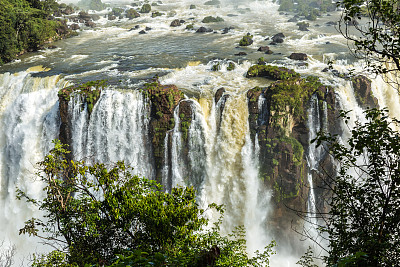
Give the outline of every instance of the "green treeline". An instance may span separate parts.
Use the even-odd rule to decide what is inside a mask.
[[[59,10],[59,4],[54,0],[0,0],[0,64],[7,63],[14,59],[20,54],[26,51],[34,51],[39,49],[45,42],[57,40],[71,33],[64,21],[56,20],[52,17],[53,13]]]

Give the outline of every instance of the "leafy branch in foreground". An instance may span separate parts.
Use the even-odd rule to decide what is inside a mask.
[[[333,193],[330,203],[330,211],[325,216],[325,224],[320,227],[321,231],[327,234],[329,242],[329,253],[325,260],[329,266],[397,266],[400,260],[400,133],[394,129],[399,129],[400,123],[397,119],[389,119],[387,110],[370,109],[365,112],[367,123],[358,123],[351,131],[351,136],[344,145],[340,137],[322,133],[316,138],[317,145],[325,144],[336,161],[338,170],[337,175],[326,179]],[[347,124],[349,118],[346,112],[342,112],[341,116]]]
[[[32,199],[19,189],[18,196],[36,205],[45,212],[45,219],[29,219],[19,233],[37,236],[60,247],[62,251],[54,251],[49,254],[34,259],[34,266],[68,266],[101,265],[124,266],[128,265],[143,266],[175,266],[269,266],[269,256],[273,254],[274,241],[263,252],[259,252],[252,258],[247,255],[244,229],[240,226],[228,236],[220,236],[220,220],[210,229],[206,228],[209,222],[204,215],[204,210],[200,209],[196,202],[195,190],[191,187],[173,188],[170,194],[163,192],[160,185],[155,182],[132,174],[132,169],[121,161],[108,169],[105,164],[99,163],[88,165],[84,162],[68,160],[66,156],[69,152],[59,141],[55,141],[55,147],[39,165],[38,177],[44,182],[46,195],[43,200]],[[208,208],[214,208],[222,213],[223,208],[212,203]]]

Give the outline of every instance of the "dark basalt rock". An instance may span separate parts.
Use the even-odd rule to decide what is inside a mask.
[[[176,19],[172,21],[170,25],[170,27],[177,27],[181,26],[181,23],[179,19]]]
[[[132,8],[126,11],[126,17],[131,20],[132,19],[140,17],[140,14],[134,9]]]
[[[260,48],[256,51],[265,52],[266,52],[270,50],[268,46],[263,46],[259,47]]]
[[[222,87],[218,89],[215,94],[214,99],[215,103],[217,104],[225,92],[226,91],[225,88]]]
[[[174,110],[184,95],[175,85],[161,85],[158,80],[154,80],[150,83],[146,84],[142,90],[144,95],[152,102],[150,118],[151,117],[149,130],[150,132],[150,137],[152,141],[156,172],[156,178],[161,183],[162,169],[164,165],[164,142],[167,131],[173,129],[175,124],[173,117]]]
[[[88,21],[84,24],[87,26],[92,28],[96,27],[96,24],[92,21]]]
[[[292,53],[289,57],[290,59],[295,60],[306,60],[308,59],[307,54],[303,53]]]
[[[74,23],[75,24],[71,24],[70,27],[71,30],[79,30],[80,28],[80,26],[78,24]]]
[[[138,33],[141,34],[146,34],[148,33],[144,30],[142,30]]]
[[[238,56],[245,56],[248,54],[244,52],[240,52],[236,54],[233,55]]]
[[[376,108],[378,107],[378,103],[377,98],[373,96],[371,86],[371,80],[365,76],[359,75],[352,78],[352,86],[353,86],[357,102],[364,108]]]
[[[272,39],[273,43],[277,44],[279,43],[283,43],[284,41],[285,35],[282,33],[277,33],[279,34],[275,34],[271,39]]]
[[[202,33],[213,32],[213,29],[208,28],[204,27],[201,27],[197,29],[196,32],[197,33]]]

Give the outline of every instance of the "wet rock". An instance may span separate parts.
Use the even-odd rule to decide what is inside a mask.
[[[221,22],[225,20],[220,17],[206,16],[208,17],[206,17],[201,21],[204,23],[208,23]]]
[[[249,45],[253,44],[253,38],[252,40],[253,36],[249,33],[247,33],[247,35],[242,37],[242,38],[239,42],[239,46],[251,46]]]
[[[285,35],[283,33],[280,33],[276,34],[271,38],[273,42],[277,44],[279,43],[283,43],[284,41]]]
[[[303,53],[292,53],[289,57],[290,59],[295,60],[306,60],[308,59],[307,54]]]
[[[192,9],[196,9],[196,5],[192,4],[191,4],[189,8]]]
[[[244,52],[240,52],[236,54],[233,55],[238,56],[245,56],[248,54]]]
[[[95,21],[99,20],[100,18],[101,17],[97,14],[92,14],[90,15],[92,20]]]
[[[260,48],[256,51],[265,52],[266,52],[270,50],[271,49],[267,46],[263,46],[259,47]]]
[[[377,98],[373,96],[371,86],[371,80],[363,75],[359,75],[352,78],[352,86],[353,86],[357,102],[364,108],[374,108],[378,107],[378,103]]]
[[[308,27],[310,26],[309,23],[305,22],[300,22],[296,24],[298,26],[298,30],[303,31],[309,31]]]
[[[204,27],[200,27],[200,28],[196,30],[196,33],[202,33],[213,32],[213,29],[208,28]]]
[[[51,49],[55,49],[58,47],[54,45],[50,45],[46,48]]]
[[[108,15],[108,20],[115,20],[116,18],[116,16],[114,15]]]
[[[337,25],[337,22],[331,21],[324,23],[328,26],[333,26]]]
[[[141,34],[146,34],[148,33],[144,30],[142,30],[138,33]]]
[[[176,19],[172,21],[170,25],[170,27],[177,27],[181,26],[181,23],[179,19]]]
[[[227,27],[223,29],[222,30],[222,34],[226,34],[227,33],[231,30],[235,28],[233,27]]]
[[[153,12],[151,16],[153,18],[158,17],[163,15],[165,14],[157,11],[155,12]]]
[[[140,14],[134,9],[132,8],[126,11],[126,17],[131,20],[132,19],[140,17]]]
[[[294,17],[290,19],[289,18],[288,22],[297,22],[298,20],[298,18]]]
[[[151,5],[149,4],[145,4],[141,7],[140,12],[141,13],[150,13],[151,11]]]
[[[147,26],[145,29],[145,31],[149,31],[153,29],[152,28]]]
[[[274,80],[286,80],[292,78],[299,78],[300,76],[299,74],[292,70],[284,67],[280,67],[269,65],[252,65],[247,72],[246,76],[247,78],[256,77],[263,77]]]
[[[92,28],[96,27],[96,24],[92,21],[88,21],[84,24],[87,26]]]
[[[225,92],[226,91],[225,88],[222,87],[218,89],[215,94],[214,99],[216,105],[221,98]]]
[[[71,24],[70,27],[71,30],[79,30],[80,28],[80,26],[78,24],[74,23],[75,24]]]

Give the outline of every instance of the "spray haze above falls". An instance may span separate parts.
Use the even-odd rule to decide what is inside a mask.
[[[367,107],[388,107],[391,116],[400,118],[399,95],[379,77],[372,79],[365,76],[346,77],[351,67],[361,74],[362,66],[349,52],[346,41],[336,31],[330,22],[338,20],[338,11],[332,11],[311,22],[307,31],[301,31],[295,22],[288,22],[295,14],[278,11],[278,3],[268,0],[238,1],[232,0],[210,1],[164,1],[152,1],[152,11],[131,20],[123,16],[110,19],[109,14],[114,6],[125,10],[141,8],[142,1],[103,1],[111,6],[101,11],[88,11],[99,16],[95,26],[87,26],[77,13],[66,16],[68,25],[78,24],[80,35],[53,43],[58,47],[22,55],[17,61],[0,66],[0,176],[0,225],[3,229],[0,236],[9,245],[15,245],[20,259],[32,253],[46,250],[34,239],[18,235],[18,231],[29,218],[43,215],[25,202],[16,200],[16,186],[34,197],[41,197],[43,185],[34,179],[35,166],[52,147],[51,140],[58,139],[70,146],[72,158],[95,162],[113,163],[122,160],[134,167],[136,174],[159,181],[167,192],[177,186],[192,186],[196,189],[198,204],[205,209],[209,203],[224,204],[226,209],[222,225],[223,232],[227,233],[239,225],[244,225],[249,254],[262,249],[272,240],[277,240],[277,255],[272,257],[272,266],[293,266],[310,244],[294,231],[309,227],[294,211],[313,213],[326,210],[327,192],[322,189],[320,176],[322,169],[334,172],[334,164],[328,154],[310,142],[321,129],[348,139],[349,132],[337,118],[339,110],[352,110],[351,123],[363,120],[362,111]],[[97,95],[68,92],[69,86],[107,78],[107,84],[96,89]],[[296,60],[288,57],[293,53],[306,53],[307,60]],[[253,36],[249,46],[238,46],[243,36]],[[203,22],[206,16],[220,17],[219,21],[209,23]],[[283,33],[282,42],[271,44],[277,33]],[[218,220],[218,214],[208,211],[207,216],[214,222]],[[333,62],[333,70],[327,69],[329,60]],[[177,19],[177,26],[170,26]],[[157,11],[163,15],[151,15]]]

